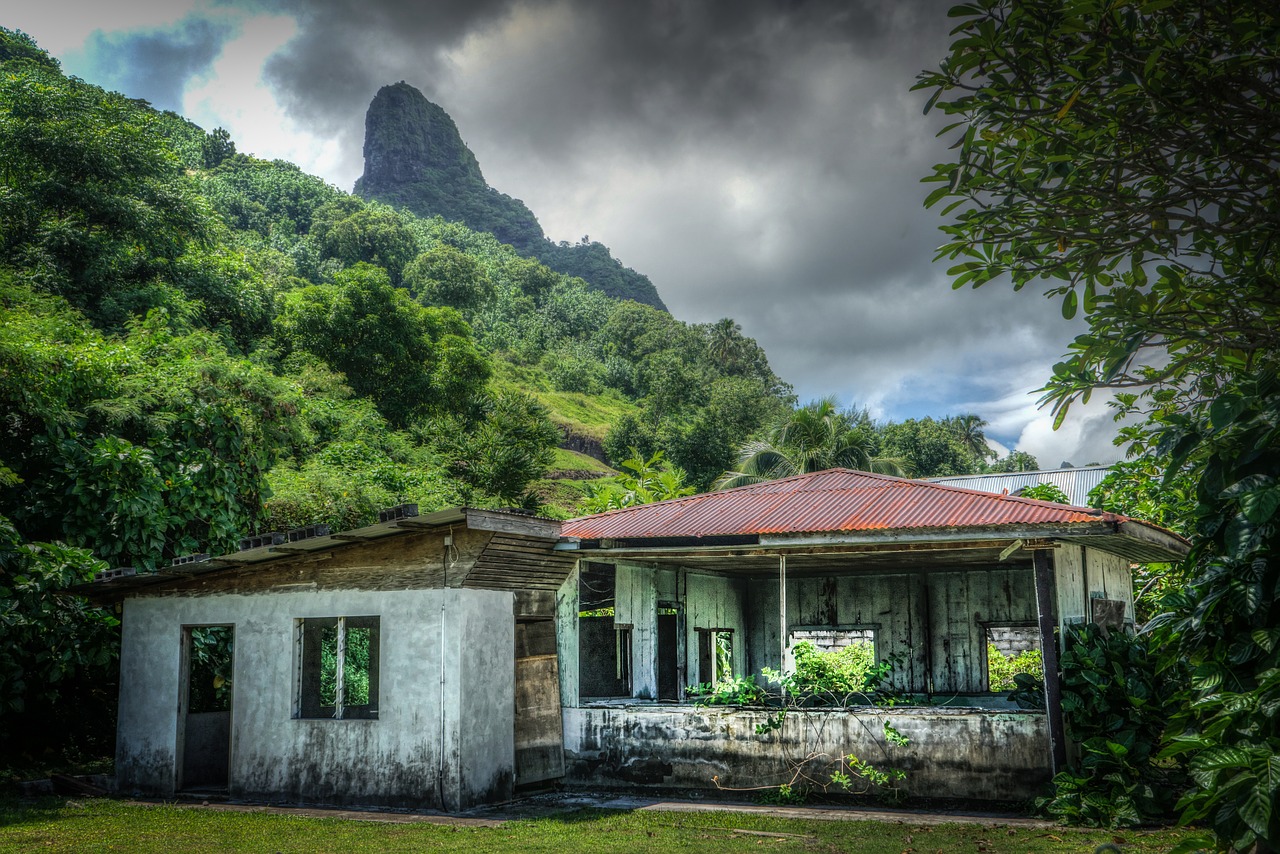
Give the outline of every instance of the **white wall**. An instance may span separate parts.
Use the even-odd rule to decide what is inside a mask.
[[[390,591],[309,591],[129,599],[124,606],[116,777],[121,791],[166,795],[175,791],[182,626],[231,623],[235,628],[230,790],[233,795],[313,802],[402,803],[456,809],[510,793],[514,772],[514,641],[513,594],[505,591],[439,589]],[[379,720],[295,719],[295,620],[303,617],[380,616]],[[445,755],[441,764],[442,714]],[[445,669],[441,685],[442,639]]]

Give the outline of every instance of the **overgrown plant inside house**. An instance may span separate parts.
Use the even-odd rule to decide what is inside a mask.
[[[895,753],[910,742],[886,717],[878,720],[875,714],[857,722],[875,742],[875,756],[825,750],[836,723],[819,710],[893,706],[898,698],[887,682],[893,668],[891,661],[876,662],[872,643],[856,642],[836,650],[820,650],[810,641],[799,641],[792,649],[795,666],[789,671],[761,668],[769,687],[759,686],[754,675],[732,676],[717,683],[691,686],[686,691],[697,705],[769,706],[769,713],[756,728],[756,736],[775,744],[786,755],[786,768],[775,780],[750,786],[727,786],[714,777],[717,788],[756,792],[763,801],[775,803],[799,803],[823,794],[871,795],[899,801],[906,794],[900,785],[907,773],[897,766]],[[816,714],[790,714],[797,711],[810,711]]]

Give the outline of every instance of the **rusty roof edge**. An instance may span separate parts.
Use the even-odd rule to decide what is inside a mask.
[[[1168,552],[1175,560],[1179,560],[1187,555],[1191,547],[1190,541],[1173,532],[1151,523],[1123,516],[1118,526],[1118,533]]]
[[[961,543],[973,540],[1036,538],[1069,538],[1075,536],[1095,536],[1115,533],[1117,523],[1107,520],[1067,523],[1027,523],[938,528],[896,529],[856,532],[823,532],[788,534],[760,534],[760,545],[774,547],[841,544],[932,542],[939,543],[952,542]]]

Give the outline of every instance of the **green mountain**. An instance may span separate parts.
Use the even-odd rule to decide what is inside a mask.
[[[580,244],[554,243],[547,238],[535,216],[524,203],[487,185],[474,154],[466,147],[453,120],[441,107],[429,101],[415,88],[402,81],[379,89],[367,112],[364,150],[365,171],[355,184],[355,195],[404,208],[423,217],[440,216],[449,221],[462,222],[475,231],[490,233],[525,257],[534,257],[555,271],[584,279],[592,287],[618,299],[629,299],[665,310],[665,306],[648,277],[620,264],[603,244],[591,240]]]

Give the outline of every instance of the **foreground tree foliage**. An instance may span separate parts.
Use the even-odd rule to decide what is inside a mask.
[[[1280,434],[1280,392],[1276,378],[1280,349],[1280,161],[1280,10],[1272,4],[1089,0],[986,0],[954,8],[957,40],[938,70],[922,74],[917,88],[931,90],[929,105],[956,120],[942,132],[957,135],[956,160],[936,166],[927,203],[956,214],[940,256],[950,258],[956,288],[1008,277],[1017,289],[1041,278],[1068,318],[1081,313],[1088,324],[1043,391],[1062,419],[1071,403],[1098,389],[1114,390],[1121,414],[1145,413],[1146,426],[1125,431],[1135,451],[1167,462],[1166,483],[1193,482],[1195,507],[1188,514],[1194,549],[1182,567],[1148,630],[1159,637],[1159,668],[1190,662],[1191,678],[1180,689],[1163,751],[1187,759],[1193,785],[1180,804],[1182,820],[1207,824],[1219,849],[1273,850],[1280,841],[1280,669],[1275,666],[1280,639]]]
[[[102,755],[113,741],[116,693],[114,689],[118,646],[117,619],[103,610],[89,607],[81,597],[64,592],[68,586],[89,580],[95,572],[106,568],[105,562],[95,559],[89,551],[54,543],[24,543],[11,521],[0,515],[0,686],[0,759],[39,765]]]

